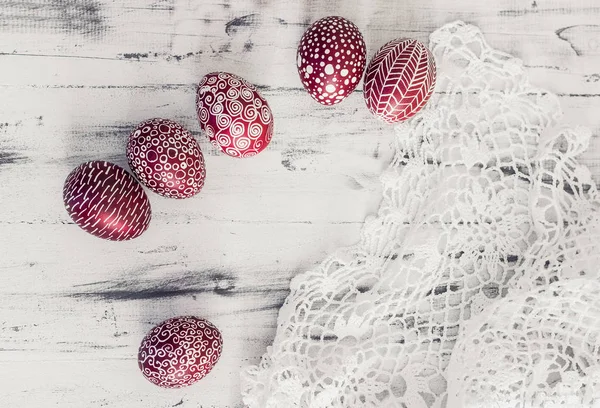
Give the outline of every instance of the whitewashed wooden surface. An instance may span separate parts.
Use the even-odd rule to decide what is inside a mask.
[[[359,90],[336,108],[320,107],[301,88],[295,65],[295,49],[302,32],[312,22],[327,15],[341,15],[354,21],[365,35],[369,56],[390,39],[407,36],[427,41],[429,34],[443,24],[459,19],[479,25],[492,46],[522,58],[535,82],[560,95],[568,122],[591,126],[595,138],[583,160],[600,182],[600,0],[403,0],[312,0],[308,1],[230,0],[0,0],[0,407],[240,407],[239,370],[246,365],[256,363],[275,335],[277,310],[286,296],[289,278],[312,267],[335,248],[355,243],[364,217],[378,208],[378,176],[391,156],[393,129],[369,116]],[[139,121],[156,116],[175,119],[193,131],[201,143],[207,162],[207,185],[198,197],[183,201],[170,200],[151,194],[154,218],[150,230],[136,241],[113,244],[87,235],[72,224],[62,205],[61,185],[71,168],[90,159],[104,159],[126,166],[124,151],[128,134]],[[258,85],[274,110],[276,134],[268,150],[253,159],[236,160],[220,154],[200,134],[194,111],[195,85],[204,74],[216,70],[231,71]],[[163,390],[148,383],[137,370],[136,353],[141,338],[154,324],[181,313],[206,317],[223,330],[225,351],[214,371],[197,385],[181,390]]]

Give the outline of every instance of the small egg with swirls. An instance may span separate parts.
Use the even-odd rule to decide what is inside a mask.
[[[255,156],[266,148],[272,139],[273,131],[273,115],[270,107],[265,98],[261,96],[255,87],[242,78],[230,73],[220,72],[213,72],[203,77],[198,86],[196,101],[197,115],[201,128],[214,146],[218,147],[229,156],[240,158]]]
[[[143,339],[138,352],[138,365],[144,377],[152,383],[163,388],[181,388],[194,384],[206,376],[218,362],[222,351],[223,341],[222,336],[217,327],[207,320],[192,316],[182,316],[166,320],[154,327]]]

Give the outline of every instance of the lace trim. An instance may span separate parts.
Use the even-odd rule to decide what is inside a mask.
[[[315,269],[292,279],[290,294],[280,312],[276,337],[259,364],[243,371],[243,400],[250,407],[491,407],[513,407],[584,406],[599,402],[600,288],[596,268],[600,259],[599,197],[589,171],[575,159],[587,148],[590,135],[586,130],[557,127],[562,115],[557,97],[530,84],[520,60],[489,47],[478,28],[458,21],[444,26],[430,36],[430,46],[438,66],[437,92],[420,115],[396,127],[396,155],[388,170],[382,175],[383,197],[377,216],[367,218],[358,245],[337,252]]]

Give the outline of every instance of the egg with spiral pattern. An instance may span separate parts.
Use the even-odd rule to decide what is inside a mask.
[[[218,361],[222,351],[223,341],[220,331],[210,322],[204,319],[192,316],[183,316],[169,319],[155,326],[144,338],[139,348],[138,355],[138,365],[144,377],[155,385],[166,388],[182,388],[193,384],[205,377],[213,368]]]
[[[149,200],[142,186],[125,170],[119,166],[105,161],[91,161],[80,165],[71,172],[66,179],[63,189],[63,198],[66,209],[73,221],[85,231],[97,237],[109,240],[120,241],[133,239],[141,235],[148,228],[151,217],[151,209]]]
[[[218,147],[229,156],[240,158],[255,156],[266,148],[272,139],[273,131],[273,115],[267,100],[263,98],[255,87],[242,78],[233,74],[222,72],[213,72],[204,76],[198,86],[196,101],[197,114],[200,126],[214,146]]]
[[[177,122],[167,119],[155,118],[140,123],[130,135],[127,147],[127,156],[130,168],[141,183],[156,193],[165,197],[182,199],[191,197],[197,194],[203,187],[206,174],[205,161],[199,145],[191,133]]]
[[[380,49],[371,60],[366,70],[364,82],[364,98],[369,111],[377,117],[388,123],[395,123],[407,120],[419,112],[429,100],[434,91],[436,80],[436,64],[433,56],[424,44],[415,39],[397,39],[389,42]]]
[[[314,100],[324,105],[331,105],[339,103],[351,94],[358,85],[363,74],[366,62],[366,46],[362,35],[357,26],[347,19],[337,16],[330,16],[321,19],[312,24],[304,33],[297,48],[297,63],[299,75],[304,87]]]

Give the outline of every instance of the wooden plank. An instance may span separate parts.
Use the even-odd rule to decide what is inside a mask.
[[[215,291],[233,295],[242,295],[254,288],[265,287],[264,291],[273,290],[279,291],[286,290],[289,279],[298,272],[310,269],[330,252],[341,246],[348,246],[356,241],[362,222],[333,224],[329,223],[234,223],[206,221],[194,223],[167,223],[152,227],[141,237],[133,241],[118,243],[99,240],[80,231],[75,226],[15,224],[2,226],[3,233],[0,239],[0,247],[11,250],[3,253],[0,294],[52,294],[71,295],[91,293],[91,297],[118,299],[122,288],[124,300],[135,299],[147,292],[149,297],[169,297],[180,288],[183,294]],[[263,283],[265,276],[269,276],[268,281]],[[160,287],[167,291],[163,296]]]
[[[0,380],[2,384],[2,402],[8,406],[22,408],[34,406],[87,407],[117,406],[130,407],[172,407],[184,400],[185,406],[239,407],[240,372],[243,366],[257,363],[259,356],[274,336],[276,311],[284,294],[257,294],[219,301],[219,295],[203,294],[194,299],[188,298],[153,299],[121,301],[72,299],[56,297],[6,296],[0,310],[2,316],[20,315],[17,319],[9,317],[0,327]],[[224,338],[224,353],[213,371],[196,386],[181,390],[167,390],[156,387],[143,378],[137,366],[137,349],[145,333],[162,320],[181,313],[202,315],[214,322],[221,330]],[[6,305],[19,305],[18,311],[13,307]],[[240,315],[239,310],[247,311]]]
[[[246,206],[231,198],[241,194],[247,194],[248,207],[256,209],[249,220],[282,221],[323,220],[322,215],[335,213],[337,221],[357,221],[355,204],[361,205],[379,185],[378,174],[392,155],[393,128],[375,120],[364,107],[361,95],[357,93],[340,105],[329,109],[313,103],[304,91],[268,91],[264,94],[271,102],[276,120],[276,134],[268,151],[250,160],[233,160],[220,154],[200,133],[195,115],[193,86],[174,90],[144,89],[138,92],[121,89],[42,89],[9,90],[0,105],[7,118],[0,130],[1,149],[0,180],[15,196],[7,195],[0,197],[5,214],[1,222],[19,222],[21,217],[21,199],[36,197],[30,207],[31,218],[46,222],[68,221],[61,209],[60,197],[55,195],[70,170],[85,160],[105,159],[127,167],[124,152],[128,135],[138,122],[158,114],[174,118],[195,133],[207,158],[207,180],[205,190],[195,199],[175,203],[154,197],[155,210],[173,214],[186,213],[193,219],[245,220]],[[588,126],[594,131],[593,147],[600,132],[600,117],[596,114],[599,98],[580,95],[561,97],[567,123]],[[595,176],[600,175],[595,150],[591,149],[584,157],[584,163],[590,166]],[[219,202],[237,203],[237,213],[226,213]],[[330,211],[326,205],[328,200],[338,200],[342,209]],[[253,190],[271,195],[270,207],[268,198],[252,195]],[[44,199],[54,194],[56,200]],[[322,205],[310,205],[321,200]],[[271,211],[277,205],[280,211]]]
[[[240,408],[244,406],[237,395],[240,388],[239,372],[242,366],[255,361],[227,359],[225,355],[219,366],[198,384],[186,389],[170,390],[160,389],[146,381],[139,372],[136,361],[132,359],[123,360],[119,359],[105,358],[99,353],[98,359],[94,358],[78,361],[63,360],[49,361],[42,358],[33,361],[13,363],[0,363],[0,378],[3,382],[3,402],[14,408],[31,408],[31,401],[36,401],[36,407],[61,407],[68,408],[95,407],[162,408],[180,407],[207,408]],[[249,341],[243,345],[254,352],[263,347],[248,347]]]
[[[0,40],[4,84],[68,86],[79,85],[136,86],[151,84],[194,84],[205,73],[216,70],[236,72],[259,86],[301,88],[294,65],[297,42],[309,23],[323,16],[334,13],[341,14],[355,21],[363,29],[370,56],[388,40],[407,35],[425,41],[434,29],[452,20],[463,19],[479,25],[492,46],[522,58],[537,79],[552,85],[553,92],[600,94],[600,81],[596,81],[600,51],[595,39],[600,31],[597,19],[600,9],[592,0],[529,2],[502,1],[483,5],[479,1],[464,0],[451,6],[440,0],[395,2],[363,0],[346,5],[336,2],[317,0],[304,4],[273,3],[256,9],[251,1],[203,3],[201,7],[195,3],[181,0],[158,5],[148,0],[136,0],[131,7],[115,3],[92,2],[91,11],[80,11],[94,28],[71,24],[71,14],[59,18],[60,6],[40,6],[34,10],[38,18],[24,16],[32,10],[21,4],[41,3],[37,1],[11,2],[14,16],[4,17],[7,22],[0,29],[7,32]],[[270,75],[263,75],[267,66]]]
[[[333,232],[329,225],[298,224],[267,225],[206,222],[202,225],[169,224],[147,232],[137,241],[117,244],[99,240],[63,225],[42,225],[34,229],[42,239],[32,241],[32,225],[4,225],[0,247],[26,248],[9,254],[2,262],[2,281],[3,301],[0,305],[0,364],[4,403],[16,407],[25,407],[33,400],[64,406],[101,406],[118,402],[130,407],[186,402],[191,406],[239,406],[239,372],[243,366],[256,363],[275,334],[275,317],[286,295],[289,278],[314,266],[311,260],[320,259],[337,247],[351,244],[361,223],[338,225]],[[142,337],[154,325],[166,318],[182,314],[195,314],[212,320],[222,331],[225,341],[225,352],[215,371],[198,386],[186,390],[166,392],[146,383],[137,370],[135,355]],[[47,381],[52,371],[66,374],[55,381]],[[34,374],[27,372],[35,367]]]
[[[239,60],[231,60],[226,63],[220,59],[199,58],[193,61],[174,63],[166,61],[132,61],[61,58],[42,56],[4,55],[0,56],[1,69],[0,86],[5,89],[8,85],[15,88],[30,87],[36,89],[49,87],[68,88],[86,88],[128,89],[132,92],[139,92],[148,89],[162,88],[166,92],[176,89],[192,87],[206,74],[213,71],[228,71],[236,73],[261,87],[273,92],[292,90],[301,92],[301,84],[295,71],[295,66],[288,63],[295,58],[291,49],[285,61],[272,66],[268,69],[275,74],[268,79],[260,73],[264,67],[264,57],[257,58],[258,62],[253,66],[251,61],[241,69]],[[600,56],[589,56],[562,55],[558,58],[542,59],[523,58],[528,75],[547,87],[550,91],[563,95],[600,95]],[[96,75],[99,70],[104,75]],[[575,52],[569,49],[570,55]],[[360,83],[358,90],[363,89]],[[561,40],[555,39],[555,44]],[[545,45],[537,44],[539,48]]]
[[[378,175],[392,155],[393,129],[371,118],[358,94],[348,101],[346,107],[331,109],[311,106],[304,92],[278,92],[265,94],[272,104],[276,121],[276,135],[268,151],[250,160],[236,160],[220,154],[200,133],[195,114],[193,89],[186,88],[169,92],[162,90],[145,90],[136,99],[129,90],[91,89],[86,90],[56,89],[10,91],[0,104],[8,118],[0,132],[2,160],[0,164],[0,183],[12,194],[0,196],[0,204],[5,211],[0,223],[63,223],[69,221],[58,193],[67,175],[77,164],[94,159],[108,160],[127,167],[125,148],[128,135],[137,123],[158,113],[178,113],[174,118],[196,133],[207,159],[207,178],[203,193],[189,200],[173,201],[151,194],[156,223],[185,219],[192,223],[204,220],[220,220],[224,222],[288,223],[309,222],[361,222],[367,208],[373,212],[380,198],[374,193],[379,187]],[[23,219],[22,204],[29,200],[27,220]],[[157,99],[166,106],[156,109]]]

